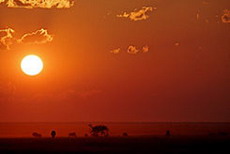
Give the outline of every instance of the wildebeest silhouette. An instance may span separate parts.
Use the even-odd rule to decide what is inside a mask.
[[[87,125],[91,128],[91,133],[90,131],[91,136],[97,137],[100,136],[105,136],[105,137],[109,136],[109,130],[107,126],[103,125],[98,125],[94,126],[91,124]]]
[[[77,136],[75,132],[71,132],[70,134],[69,132],[69,137],[71,137],[76,138]]]
[[[36,138],[41,138],[42,136],[42,135],[36,132],[34,132],[33,131],[32,136]]]
[[[121,135],[124,137],[128,137],[128,133],[125,132]]]
[[[54,138],[55,138],[56,134],[56,131],[52,130],[51,133],[51,137]]]
[[[170,130],[167,130],[165,134],[165,136],[169,136],[167,137],[171,136],[171,134]]]

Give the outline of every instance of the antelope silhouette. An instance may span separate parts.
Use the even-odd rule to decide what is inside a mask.
[[[41,138],[42,136],[42,135],[36,132],[34,132],[33,131],[32,136],[36,138]]]
[[[57,131],[53,130],[51,132],[51,137],[54,138],[55,138],[56,134],[56,132]]]
[[[69,137],[71,137],[76,138],[77,136],[75,132],[71,132],[73,133],[69,133]]]
[[[91,133],[90,131],[91,136],[95,136],[96,137],[101,136],[105,136],[105,137],[109,135],[109,130],[107,126],[103,125],[98,125],[94,126],[91,124],[87,125],[91,128]]]

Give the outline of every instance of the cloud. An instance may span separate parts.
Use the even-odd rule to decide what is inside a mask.
[[[14,8],[24,8],[28,9],[39,8],[47,8],[45,9],[56,8],[60,9],[63,8],[69,8],[73,6],[74,5],[74,1],[72,0],[0,0],[0,3],[5,1],[7,7]]]
[[[174,46],[179,47],[180,46],[180,42],[176,42],[175,41]]]
[[[225,10],[224,9],[223,14],[221,17],[222,22],[225,23],[230,23],[230,10]]]
[[[149,52],[149,46],[146,45],[141,48],[138,49],[136,46],[131,45],[129,46],[128,47],[126,51],[129,55],[130,54],[134,55],[140,53],[145,53]],[[117,54],[121,53],[121,48],[119,48],[117,49],[112,50],[109,52],[113,54]]]
[[[196,14],[196,19],[199,20],[200,18],[200,11],[198,10]]]
[[[129,13],[125,12],[123,14],[117,15],[117,17],[122,18],[128,18],[133,21],[137,21],[144,20],[148,19],[150,17],[146,14],[149,12],[153,12],[151,11],[156,10],[156,7],[152,8],[154,7],[143,7],[139,10],[135,9],[134,11]]]
[[[109,51],[114,54],[119,54],[121,50],[120,48],[116,49]]]
[[[21,37],[22,38],[18,40],[18,43],[22,43],[37,44],[45,44],[43,43],[51,42],[53,40],[53,36],[50,35],[46,29],[39,29],[41,30],[37,30],[37,31],[25,34]]]
[[[136,47],[131,45],[131,46],[128,47],[127,52],[127,53],[132,54],[137,54],[139,51]]]
[[[15,38],[13,35],[14,32],[15,34],[15,30],[10,28],[6,28],[8,29],[0,29],[0,50],[9,50],[11,49],[11,45],[18,43],[20,44],[24,43],[25,44],[42,44],[50,42],[53,40],[53,36],[48,33],[48,30],[44,29],[42,29],[29,33],[24,34],[20,39]]]
[[[0,49],[4,49],[8,50],[10,49],[10,45],[12,45],[14,41],[13,34],[15,31],[13,29],[9,28],[5,29],[3,29],[1,30],[0,28]]]
[[[142,48],[142,52],[145,53],[149,52],[149,47],[147,45]]]

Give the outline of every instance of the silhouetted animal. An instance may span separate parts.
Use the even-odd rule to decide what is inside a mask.
[[[170,135],[171,137],[171,133],[170,130],[167,130],[165,135],[169,137]]]
[[[69,137],[73,137],[76,138],[77,136],[75,132],[71,132],[73,133],[69,133]]]
[[[56,131],[52,130],[54,131],[51,131],[51,137],[54,138],[55,138],[56,134]]]
[[[129,134],[125,132],[121,135],[124,137],[127,137],[128,135]]]
[[[105,136],[105,137],[109,135],[109,130],[107,126],[102,125],[92,126],[91,124],[87,125],[91,128],[91,132],[90,133],[91,135],[96,137],[99,136]]]
[[[33,131],[32,136],[36,138],[41,138],[42,136],[42,135],[36,132],[34,132]]]

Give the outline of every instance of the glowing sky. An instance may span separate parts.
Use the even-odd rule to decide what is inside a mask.
[[[80,0],[73,1],[67,0],[47,0],[43,1],[33,0],[0,0],[0,121],[5,122],[18,121],[16,122],[33,121],[45,122],[50,121],[70,122],[77,121],[217,121],[230,121],[230,94],[230,0],[193,0],[189,1],[181,0]],[[38,77],[28,77],[20,71],[20,62],[27,54],[36,54],[44,60],[44,69]]]

